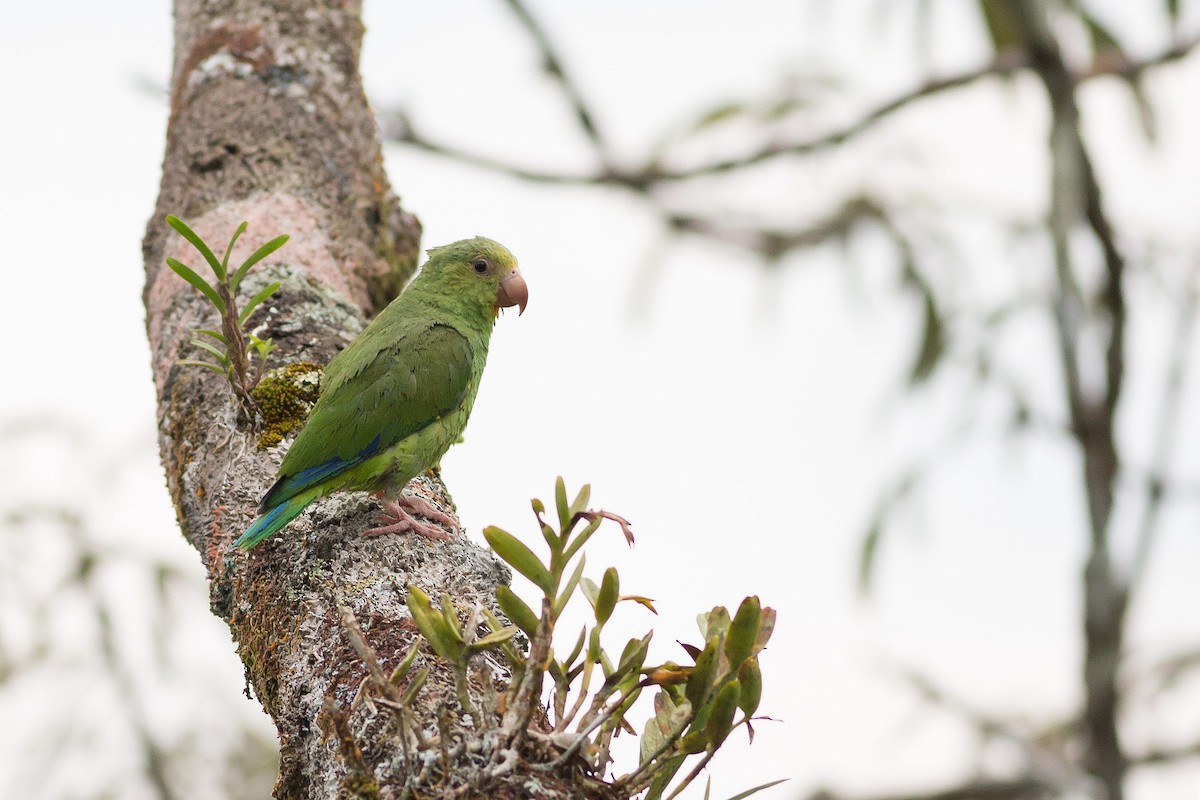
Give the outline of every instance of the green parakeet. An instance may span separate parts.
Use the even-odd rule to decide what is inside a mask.
[[[370,490],[384,499],[384,525],[371,533],[411,531],[432,538],[450,538],[438,527],[412,518],[412,512],[443,524],[451,521],[425,501],[401,493],[408,481],[436,464],[464,430],[475,399],[494,323],[501,307],[518,306],[523,314],[529,294],[512,253],[493,240],[480,237],[429,250],[429,259],[405,291],[387,306],[347,348],[335,356],[325,369],[318,401],[280,466],[277,481],[263,497],[259,516],[235,543],[247,549],[280,530],[318,498],[339,490]]]

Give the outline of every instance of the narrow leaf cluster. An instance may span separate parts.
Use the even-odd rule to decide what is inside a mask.
[[[290,237],[280,235],[263,244],[235,269],[229,267],[230,256],[237,240],[248,226],[244,220],[235,231],[225,250],[223,257],[219,261],[211,248],[182,220],[169,214],[165,221],[197,250],[210,267],[216,279],[215,286],[179,260],[167,256],[166,264],[208,300],[222,319],[220,330],[198,329],[191,343],[215,360],[183,359],[178,364],[205,368],[224,375],[246,412],[252,416],[257,407],[251,393],[265,372],[266,358],[275,345],[267,338],[260,338],[249,332],[247,323],[254,311],[280,288],[280,282],[270,283],[249,299],[239,311],[237,290],[251,268],[284,245]],[[251,368],[252,356],[257,363]]]

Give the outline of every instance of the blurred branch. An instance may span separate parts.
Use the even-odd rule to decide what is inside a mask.
[[[823,218],[804,226],[791,229],[780,229],[746,223],[740,224],[730,222],[726,216],[704,216],[662,210],[667,222],[672,229],[709,238],[757,253],[767,260],[775,260],[794,250],[812,248],[834,241],[845,241],[856,227],[865,222],[878,222],[898,237],[898,233],[890,221],[888,212],[879,201],[865,194],[846,198],[842,204]]]
[[[1182,760],[1200,758],[1200,741],[1182,747],[1154,749],[1143,753],[1129,756],[1129,766],[1137,767],[1154,766],[1173,763]]]
[[[1045,741],[1054,738],[1041,735],[1033,735],[1017,728],[1009,722],[995,718],[982,712],[937,686],[931,679],[909,668],[900,667],[900,675],[928,701],[952,712],[976,728],[983,737],[1005,740],[1016,746],[1024,755],[1026,775],[1021,779],[1028,781],[1046,791],[1069,793],[1087,782],[1065,755],[1046,745]],[[1055,731],[1061,730],[1065,726],[1057,725],[1046,728]]]
[[[1150,470],[1150,478],[1146,491],[1147,495],[1128,581],[1130,595],[1142,578],[1155,541],[1163,501],[1166,494],[1165,478],[1174,450],[1179,423],[1186,368],[1191,359],[1197,312],[1197,294],[1193,289],[1184,292],[1173,335],[1161,405],[1155,417],[1157,421]]]
[[[548,72],[557,79],[585,133],[592,142],[603,168],[597,172],[585,174],[535,170],[440,143],[419,133],[406,115],[398,111],[383,115],[385,140],[414,147],[476,166],[533,182],[584,185],[613,185],[644,193],[657,184],[735,171],[781,156],[805,156],[837,147],[872,129],[876,124],[921,100],[993,77],[1008,77],[1034,66],[1028,54],[1020,49],[1000,52],[994,60],[980,67],[927,81],[878,105],[847,125],[816,137],[794,141],[769,143],[750,153],[678,170],[664,169],[656,159],[648,160],[641,168],[621,170],[611,165],[591,113],[574,84],[568,80],[560,62],[545,36],[516,0],[505,0],[525,23],[540,51]],[[1200,43],[1198,36],[1183,40],[1166,50],[1147,59],[1128,59],[1112,52],[1093,63],[1089,69],[1071,78],[1072,84],[1107,76],[1136,79],[1152,68],[1179,60],[1190,54]]]
[[[1192,650],[1177,654],[1162,661],[1154,666],[1148,673],[1146,677],[1154,679],[1157,685],[1152,691],[1161,691],[1177,683],[1183,675],[1200,667],[1200,647]]]
[[[594,116],[587,106],[579,89],[569,77],[548,36],[520,0],[505,0],[505,2],[532,39],[540,52],[544,69],[556,82],[570,105],[576,119],[590,141],[601,163],[607,167],[609,163],[608,149],[597,128]]]
[[[171,788],[167,774],[169,758],[152,733],[142,707],[142,696],[133,673],[122,657],[107,599],[96,580],[98,572],[108,559],[106,551],[95,548],[84,528],[84,518],[70,509],[58,506],[35,504],[16,508],[5,515],[5,521],[16,526],[24,526],[36,521],[47,521],[58,526],[65,534],[75,564],[64,587],[49,595],[49,603],[60,597],[62,590],[72,586],[79,589],[97,626],[102,664],[116,690],[123,711],[141,751],[144,775],[159,800],[175,800],[176,795]]]
[[[877,106],[847,126],[811,139],[771,144],[744,156],[718,161],[684,170],[664,171],[648,168],[642,173],[660,180],[681,180],[744,168],[777,157],[786,155],[805,156],[841,145],[873,128],[877,123],[920,100],[951,90],[961,88],[989,77],[1007,77],[1034,66],[1028,54],[1018,49],[1000,52],[993,61],[981,67],[948,76],[932,79]],[[1200,44],[1200,35],[1180,42],[1164,52],[1143,60],[1132,60],[1113,57],[1097,63],[1077,77],[1079,82],[1105,76],[1136,78],[1150,68],[1182,59]]]
[[[379,117],[382,138],[388,142],[411,146],[441,156],[470,165],[535,183],[578,185],[602,185],[613,184],[628,185],[619,175],[600,172],[585,175],[533,170],[508,162],[464,150],[436,141],[419,132],[410,118],[401,110],[386,111],[380,110]],[[642,192],[644,187],[630,187]]]
[[[1016,778],[1008,780],[975,779],[954,787],[927,791],[862,798],[858,797],[851,798],[822,789],[809,796],[808,800],[1041,800],[1052,796],[1052,792],[1049,788],[1030,778]]]
[[[1125,309],[1123,278],[1125,262],[1114,241],[1114,232],[1103,208],[1100,188],[1080,128],[1080,114],[1076,99],[1077,79],[1066,66],[1043,4],[1035,0],[1021,0],[1010,7],[1034,70],[1044,86],[1051,112],[1050,149],[1052,168],[1049,225],[1058,282],[1055,309],[1056,328],[1073,431],[1081,451],[1091,537],[1091,547],[1084,573],[1084,763],[1088,771],[1102,782],[1107,800],[1123,800],[1126,762],[1117,731],[1119,700],[1117,681],[1121,662],[1127,594],[1114,571],[1109,552],[1110,522],[1119,463],[1114,431],[1116,411],[1124,381]],[[1084,218],[1104,253],[1105,282],[1093,308],[1089,308],[1076,282],[1069,240],[1077,218]],[[1104,339],[1098,346],[1104,351],[1104,385],[1099,397],[1091,395],[1082,384],[1080,358],[1086,335]]]
[[[1156,55],[1145,59],[1131,59],[1113,49],[1106,50],[1095,58],[1090,68],[1079,76],[1080,83],[1097,77],[1112,76],[1131,81],[1137,81],[1150,69],[1180,60],[1189,55],[1200,43],[1200,36],[1192,36],[1180,40],[1167,49]]]

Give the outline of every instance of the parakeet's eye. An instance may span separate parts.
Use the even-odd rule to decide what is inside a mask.
[[[476,273],[482,274],[488,271],[489,263],[484,259],[475,260],[472,265]]]

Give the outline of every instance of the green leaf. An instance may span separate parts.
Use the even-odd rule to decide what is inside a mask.
[[[198,360],[182,359],[175,363],[182,366],[197,366],[209,369],[223,376],[227,375],[226,369],[215,364]]]
[[[732,729],[734,716],[739,705],[741,689],[738,680],[733,680],[723,686],[718,692],[712,703],[712,708],[705,727],[706,736],[709,741],[709,746],[714,749],[722,744]]]
[[[485,538],[494,551],[507,563],[541,589],[549,599],[554,597],[555,582],[550,572],[529,548],[511,534],[495,526],[488,526],[483,532]]]
[[[256,352],[261,360],[265,360],[268,354],[274,351],[275,346],[272,340],[268,338],[260,339],[250,334],[251,344],[247,349],[247,355],[252,349]]]
[[[756,658],[750,658],[742,662],[737,679],[742,688],[739,702],[739,706],[747,718],[752,717],[757,709],[761,699],[762,685],[762,679],[760,667]]]
[[[728,798],[727,800],[743,800],[763,790],[781,784],[789,779],[776,779],[776,780],[765,783],[750,789],[746,790]]]
[[[649,719],[645,724],[639,746],[640,763],[644,764],[666,744],[667,736],[657,714],[659,703],[659,698],[664,697],[665,693],[660,691],[655,697],[656,716]]]
[[[410,584],[408,591],[406,602],[414,621],[425,638],[437,654],[445,660],[455,664],[459,661],[463,643],[457,632],[449,628],[441,614],[433,609],[429,596],[417,587]]]
[[[630,639],[623,651],[617,666],[613,673],[614,676],[626,676],[640,671],[648,652],[648,648],[653,635],[653,630],[640,639]]]
[[[1107,50],[1112,50],[1124,57],[1126,53],[1116,38],[1111,29],[1081,7],[1080,15],[1088,31],[1091,42],[1094,58]]]
[[[572,664],[582,651],[583,645],[586,637],[587,627],[583,626],[575,644],[570,653],[562,662],[566,669],[571,669]]]
[[[872,519],[863,538],[860,548],[858,575],[858,591],[861,596],[866,596],[870,591],[878,549],[884,530],[884,520],[878,512]]]
[[[440,611],[447,628],[454,633],[458,640],[465,642],[462,627],[456,613],[452,598],[448,593],[444,593],[441,599],[440,607]]]
[[[497,647],[502,644],[512,639],[518,631],[517,626],[510,626],[498,631],[493,632],[479,638],[467,646],[473,652],[480,652]]]
[[[906,280],[920,292],[923,306],[923,315],[921,340],[909,374],[909,383],[913,386],[921,384],[932,375],[946,351],[946,339],[945,326],[931,285],[918,273],[913,265],[907,265],[906,270]]]
[[[274,294],[281,286],[281,282],[275,282],[266,286],[253,296],[241,312],[238,319],[239,326],[244,326],[246,321],[257,307],[265,300]]]
[[[225,281],[226,272],[222,264],[216,257],[206,243],[183,221],[173,215],[167,215],[166,222],[182,236],[193,245],[196,250],[200,252],[212,269],[218,280]]]
[[[717,656],[716,640],[712,640],[705,648],[697,659],[686,685],[685,695],[694,708],[698,708],[706,703],[716,676]]]
[[[594,608],[598,599],[599,587],[590,579],[585,577],[580,580],[580,586],[583,593],[590,605]]]
[[[995,52],[999,52],[1020,46],[1023,42],[1019,21],[1016,16],[1016,11],[1013,6],[1012,0],[980,0],[979,5],[990,38]]]
[[[761,609],[761,620],[759,630],[755,642],[753,650],[754,655],[758,654],[766,647],[773,633],[776,621],[777,613],[775,609],[768,607]]]
[[[600,632],[600,628],[593,628],[590,633],[588,641],[588,645],[587,658],[589,662],[598,663],[602,662],[604,654],[600,644],[600,640],[599,636]]]
[[[865,596],[869,594],[880,543],[893,509],[905,500],[916,485],[921,476],[919,469],[909,469],[877,501],[865,534],[860,545],[858,588],[860,595]]]
[[[524,657],[509,641],[501,645],[499,649],[514,670],[512,681],[513,685],[520,684],[520,675],[524,667]],[[489,609],[483,608],[482,613],[490,631],[494,632],[502,630],[509,626],[504,625],[496,615]]]
[[[225,304],[215,288],[209,284],[189,267],[174,258],[167,257],[166,262],[173,271],[207,297],[223,316],[225,313]]]
[[[221,262],[227,273],[228,270],[228,264],[231,253],[237,240],[246,229],[248,224],[247,221],[243,221],[237,228],[228,245]],[[237,290],[235,285],[232,289]]]
[[[598,529],[603,520],[602,517],[597,516],[589,520],[589,524],[582,530],[578,533],[564,552],[564,560],[568,561],[582,548]]]
[[[496,590],[497,603],[506,616],[529,637],[533,637],[538,626],[539,618],[528,605],[506,586],[498,586]]]
[[[655,697],[653,703],[655,715],[653,719],[661,733],[668,736],[683,729],[677,717],[680,710],[685,711],[684,718],[688,709],[687,703],[677,705],[666,691],[660,691]]]
[[[535,512],[543,537],[547,544],[552,555],[552,560],[561,557],[563,550],[563,538],[555,531],[553,527],[543,521],[541,514],[544,510],[540,512],[535,509]]]
[[[590,484],[584,484],[579,491],[573,503],[571,503],[569,510],[572,518],[586,510],[590,499],[591,489]]]
[[[662,797],[670,782],[683,764],[686,756],[676,756],[666,762],[665,766],[658,772],[651,783],[645,800],[661,800]]]
[[[587,557],[582,555],[573,573],[559,594],[553,605],[553,609],[556,617],[562,613],[575,591],[580,581]]]
[[[692,123],[692,130],[698,131],[724,121],[735,116],[746,114],[748,110],[745,104],[737,101],[713,107]]]
[[[419,652],[419,642],[415,642],[409,649],[403,658],[397,665],[389,677],[389,682],[396,686],[407,675]]]
[[[607,653],[601,648],[599,652],[598,662],[601,666],[602,672],[606,679],[614,673],[615,669]],[[599,633],[599,629],[593,629],[593,634]]]
[[[430,668],[425,666],[415,673],[409,684],[402,698],[402,705],[406,707],[411,707],[421,689],[425,685],[430,673]]]
[[[606,623],[611,616],[619,596],[619,577],[616,568],[609,567],[604,574],[595,603],[595,617],[598,624],[602,625]]]
[[[709,612],[698,615],[697,623],[701,633],[706,641],[710,640],[715,636],[724,636],[728,631],[731,621],[727,609],[722,606],[716,606]]]
[[[1154,106],[1146,91],[1144,81],[1140,79],[1132,79],[1127,81],[1127,85],[1131,94],[1142,130],[1144,136],[1148,142],[1153,143],[1157,141],[1158,135],[1158,120]]]
[[[708,748],[708,738],[705,730],[693,730],[681,739],[681,746],[688,754],[695,754],[703,752]]]
[[[226,365],[230,362],[227,352],[220,350],[204,341],[196,339],[190,341],[191,344],[209,353],[217,358],[219,363]]]
[[[652,599],[644,596],[636,595],[623,595],[618,598],[619,602],[629,601],[639,604],[657,616],[657,612]]]
[[[562,477],[556,477],[555,494],[556,505],[560,526],[560,530],[565,534],[567,531],[571,521],[570,507],[567,501],[565,483]]]
[[[754,595],[743,600],[730,626],[725,645],[725,652],[732,669],[736,670],[742,662],[751,656],[761,622],[761,610],[759,598]]]
[[[228,347],[228,339],[221,333],[216,331],[204,329],[198,329],[195,333],[206,335],[212,338]]]
[[[243,278],[250,268],[280,248],[289,240],[289,236],[285,234],[276,237],[259,247],[236,271],[230,281],[231,290],[235,291]]]

